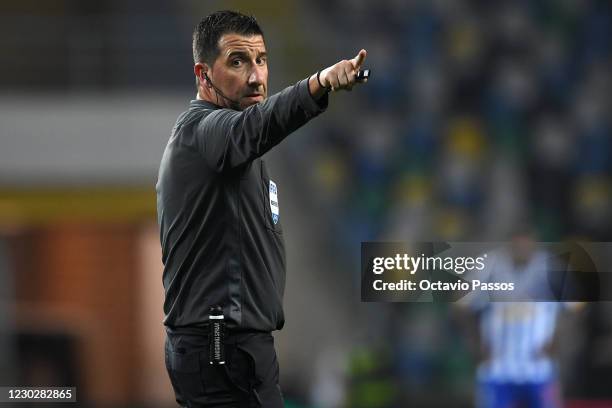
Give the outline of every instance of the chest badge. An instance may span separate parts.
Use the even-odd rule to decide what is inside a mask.
[[[271,180],[269,182],[269,196],[270,206],[272,217],[273,224],[277,224],[279,220],[279,212],[278,195],[276,183]]]

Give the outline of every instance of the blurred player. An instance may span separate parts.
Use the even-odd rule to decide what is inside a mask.
[[[562,308],[575,306],[553,301],[512,301],[512,295],[492,295],[474,292],[465,304],[472,313],[472,327],[469,331],[478,358],[476,404],[477,408],[557,408],[562,406],[557,367],[554,355],[556,340],[557,319]],[[524,229],[514,235],[509,249],[500,250],[488,261],[487,278],[489,282],[512,281],[522,295],[531,294],[533,299],[554,299],[548,280],[547,271],[551,268],[549,255],[544,250],[537,250],[533,231]]]

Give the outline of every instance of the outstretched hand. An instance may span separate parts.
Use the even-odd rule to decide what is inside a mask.
[[[366,58],[367,54],[366,49],[361,49],[355,57],[349,60],[343,60],[325,69],[320,72],[320,81],[322,85],[332,91],[336,91],[344,89],[350,91],[355,84],[367,82],[367,78],[361,81],[357,81],[357,74]]]

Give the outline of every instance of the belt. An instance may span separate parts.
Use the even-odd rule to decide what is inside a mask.
[[[209,328],[207,323],[203,325],[195,326],[187,326],[177,327],[165,326],[166,332],[169,336],[182,335],[191,336],[195,336],[208,339],[209,335]],[[271,332],[252,330],[231,330],[225,329],[224,343],[229,344],[237,344],[255,335],[271,335]]]

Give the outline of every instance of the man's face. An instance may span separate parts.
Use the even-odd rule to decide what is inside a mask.
[[[535,250],[535,241],[533,236],[529,233],[523,233],[521,234],[516,234],[512,239],[512,253],[515,263],[520,264],[524,264],[528,262],[531,258]]]
[[[239,34],[229,33],[222,36],[219,41],[220,54],[215,61],[209,75],[213,84],[229,99],[238,102],[240,110],[266,99],[267,94],[267,84],[268,76],[267,55],[264,40],[261,35],[244,36]],[[222,106],[231,107],[231,102],[218,95],[218,103]]]

